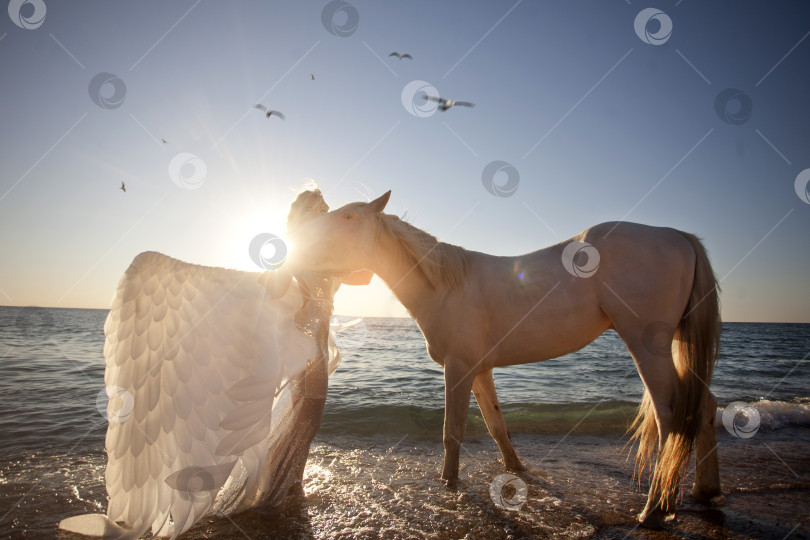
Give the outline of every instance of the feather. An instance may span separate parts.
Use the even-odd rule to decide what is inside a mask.
[[[229,397],[238,401],[248,401],[261,400],[267,397],[275,394],[276,388],[278,381],[276,377],[264,376],[260,377],[249,377],[241,380],[231,386],[226,392]]]
[[[134,537],[129,535],[130,531],[119,526],[107,517],[101,514],[87,514],[63,519],[59,524],[59,529],[69,532],[91,536],[95,536],[107,538],[121,538]]]
[[[227,482],[236,489],[235,501],[247,500],[246,491],[257,486],[262,467],[267,463],[275,397],[284,377],[300,373],[315,354],[315,341],[296,328],[293,316],[303,300],[294,281],[282,297],[274,299],[266,294],[256,274],[187,264],[158,253],[148,252],[138,255],[122,277],[105,324],[105,383],[111,396],[108,408],[109,424],[105,441],[108,457],[105,479],[109,496],[108,515],[77,516],[61,523],[85,531],[108,532],[114,537],[139,536],[151,528],[152,533],[176,537],[214,509],[218,489]],[[188,467],[197,467],[216,480],[216,489],[193,496],[170,485]],[[130,529],[114,524],[123,520]],[[260,500],[253,492],[250,501]],[[241,454],[242,465],[235,467]]]

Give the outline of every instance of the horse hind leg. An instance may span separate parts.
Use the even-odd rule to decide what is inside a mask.
[[[472,389],[487,426],[489,433],[498,445],[502,455],[505,467],[509,470],[516,471],[522,471],[527,470],[519,458],[512,445],[504,418],[498,402],[492,371],[491,369],[480,373],[475,377]]]
[[[644,340],[632,341],[624,340],[635,361],[639,373],[645,386],[647,394],[634,424],[637,429],[634,437],[639,437],[639,444],[637,460],[637,473],[641,474],[647,458],[655,454],[655,461],[648,498],[644,509],[638,517],[642,526],[649,528],[659,528],[674,511],[677,494],[677,489],[671,489],[665,494],[660,481],[671,469],[671,459],[663,450],[672,431],[673,425],[675,396],[678,386],[678,376],[670,350],[665,348],[652,348]],[[657,437],[651,432],[657,428]],[[657,445],[657,454],[654,450]]]
[[[713,394],[708,393],[706,402],[701,413],[701,422],[695,446],[695,462],[696,466],[695,481],[692,491],[693,498],[706,502],[722,494],[720,484],[715,425],[717,402]]]

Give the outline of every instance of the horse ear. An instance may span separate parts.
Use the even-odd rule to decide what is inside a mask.
[[[381,213],[385,209],[390,197],[391,189],[378,198],[368,203],[372,209],[376,213]]]

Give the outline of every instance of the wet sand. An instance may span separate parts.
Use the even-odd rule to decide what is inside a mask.
[[[810,538],[810,428],[784,428],[756,434],[752,439],[738,439],[718,430],[721,479],[726,500],[723,506],[705,506],[684,495],[675,518],[659,531],[639,529],[634,517],[643,507],[647,496],[632,485],[632,463],[625,460],[624,439],[617,434],[584,435],[557,433],[514,435],[515,448],[536,474],[520,474],[527,486],[526,502],[516,511],[497,507],[490,495],[490,482],[504,471],[496,445],[485,433],[469,436],[462,447],[460,478],[457,490],[449,490],[438,477],[443,455],[439,436],[333,436],[315,441],[307,468],[304,490],[292,490],[282,510],[264,509],[204,521],[182,538],[363,538],[508,539],[561,537],[606,539],[639,538],[661,539],[690,538]],[[103,479],[104,453],[63,455],[42,453],[5,462],[0,470],[0,515],[15,507],[0,527],[1,538],[82,538],[76,535],[56,532],[59,519],[78,514],[105,511],[106,501]],[[691,486],[693,473],[690,468],[686,486]],[[507,499],[515,494],[506,489]]]
[[[616,435],[521,434],[513,437],[516,449],[537,474],[522,474],[529,492],[520,510],[507,510],[497,507],[489,494],[490,482],[504,471],[495,445],[487,435],[470,436],[463,444],[459,488],[449,491],[438,477],[442,456],[441,445],[432,438],[348,437],[316,441],[308,464],[304,490],[291,491],[282,510],[263,509],[206,521],[187,533],[183,538],[363,538],[508,539],[561,537],[607,539],[638,538],[660,539],[691,538],[810,538],[810,429],[788,428],[758,433],[751,439],[737,439],[718,430],[719,453],[725,505],[705,506],[684,495],[675,518],[658,531],[639,529],[634,518],[645,504],[646,494],[632,489],[632,463],[625,460],[624,439]],[[34,537],[53,529],[60,518],[83,512],[99,511],[93,507],[104,503],[101,483],[80,501],[68,486],[54,493],[32,492],[31,498],[48,498],[52,510],[27,534],[18,528],[11,536]],[[693,473],[691,469],[686,484],[691,487]],[[61,538],[79,538],[65,533]]]

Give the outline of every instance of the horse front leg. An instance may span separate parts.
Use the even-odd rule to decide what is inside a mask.
[[[472,386],[475,375],[469,367],[457,358],[446,358],[444,364],[445,386],[445,410],[443,434],[444,458],[442,477],[450,487],[455,487],[458,478],[460,446],[463,440]]]
[[[505,466],[508,470],[517,471],[523,471],[527,469],[521,462],[512,445],[505,421],[497,398],[492,369],[478,373],[474,380],[472,389],[487,426],[489,433],[496,442],[501,452]]]

